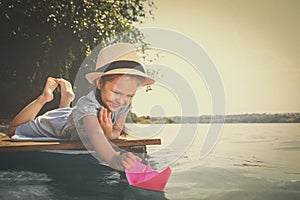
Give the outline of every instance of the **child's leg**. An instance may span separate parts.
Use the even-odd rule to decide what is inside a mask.
[[[53,100],[53,92],[58,85],[58,83],[56,79],[51,77],[49,77],[46,83],[43,91],[41,95],[36,99],[29,104],[22,110],[21,110],[11,122],[8,128],[8,136],[13,136],[17,127],[18,126],[24,123],[34,119],[38,113],[44,105],[46,103],[52,100]]]
[[[61,97],[60,101],[59,108],[70,107],[71,103],[74,100],[75,96],[72,87],[71,83],[63,79],[56,79],[58,83],[60,86],[61,93]]]

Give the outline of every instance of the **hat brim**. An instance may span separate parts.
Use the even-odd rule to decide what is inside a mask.
[[[123,69],[118,69],[112,70],[105,72],[93,72],[86,74],[86,78],[91,84],[95,83],[93,82],[103,76],[108,75],[132,75],[139,76],[145,78],[144,83],[143,81],[142,86],[145,86],[150,85],[155,83],[155,80],[151,78],[151,77],[140,71],[133,69],[125,68],[121,68]]]

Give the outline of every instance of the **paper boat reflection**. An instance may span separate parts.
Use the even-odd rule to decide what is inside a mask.
[[[130,185],[141,188],[150,190],[159,191],[161,192],[165,190],[164,189],[166,185],[171,173],[171,169],[168,167],[162,171],[160,172],[153,170],[150,165],[145,165],[141,163],[136,162],[134,166],[130,171],[126,170],[126,176],[128,181]]]

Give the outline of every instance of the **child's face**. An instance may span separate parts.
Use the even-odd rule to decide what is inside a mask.
[[[130,104],[136,92],[136,91],[140,84],[140,82],[137,78],[129,76],[123,75],[118,75],[120,76],[116,76],[113,80],[107,81],[104,83],[100,80],[98,84],[98,89],[102,90],[101,91],[101,96],[102,100],[106,105],[109,109],[109,110],[113,112],[118,110],[121,108],[126,106]]]

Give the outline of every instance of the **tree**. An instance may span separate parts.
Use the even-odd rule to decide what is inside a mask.
[[[95,1],[89,0],[63,0],[59,1],[55,0],[0,0],[0,19],[1,27],[0,36],[1,66],[0,73],[1,81],[0,85],[2,97],[0,100],[1,108],[0,112],[16,112],[41,91],[47,76],[63,77],[74,82],[75,75],[83,60],[99,42],[111,37],[118,35],[120,41],[128,40],[132,42],[142,41],[142,36],[134,25],[136,23],[140,23],[146,17],[152,17],[155,6],[152,0],[106,0]],[[126,37],[122,37],[122,33],[127,33]],[[7,98],[2,98],[4,94]]]
[[[128,113],[128,114],[126,118],[126,123],[138,123],[140,120],[138,116],[133,112],[132,111],[131,109]]]

